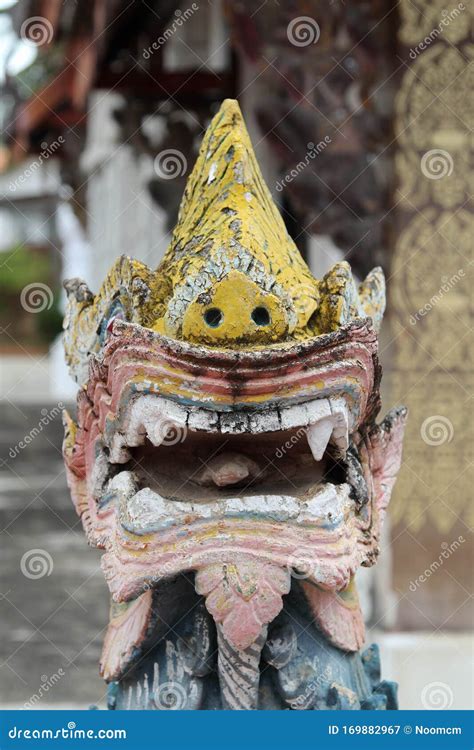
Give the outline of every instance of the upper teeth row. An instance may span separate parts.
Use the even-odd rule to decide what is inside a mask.
[[[354,428],[354,421],[345,399],[341,397],[318,399],[279,409],[270,409],[264,412],[219,412],[193,407],[188,409],[169,400],[155,395],[140,395],[131,405],[121,425],[110,440],[110,462],[115,463],[125,463],[131,458],[127,448],[142,445],[147,437],[156,446],[163,444],[175,444],[184,440],[187,430],[229,434],[274,432],[296,428],[306,428],[308,443],[315,459],[321,461],[329,441],[336,446],[341,455],[345,455],[349,442],[349,435]],[[178,433],[176,438],[169,440],[170,433]]]

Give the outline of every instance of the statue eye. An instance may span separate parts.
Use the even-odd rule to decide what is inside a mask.
[[[260,306],[253,309],[251,316],[254,323],[258,326],[267,326],[270,322],[270,315],[267,308]]]
[[[203,316],[205,322],[209,327],[213,328],[217,328],[221,324],[224,317],[222,311],[218,308],[211,308],[206,310]]]
[[[104,317],[98,330],[98,332],[101,343],[103,343],[113,328],[113,324],[116,319],[126,320],[125,311],[120,299],[114,300],[107,313]]]
[[[118,313],[110,318],[109,319],[106,328],[107,332],[111,332],[113,328],[113,324],[116,319],[123,319],[123,314]]]

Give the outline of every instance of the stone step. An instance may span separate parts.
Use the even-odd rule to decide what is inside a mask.
[[[0,616],[2,623],[2,638],[0,642],[0,706],[23,708],[25,704],[36,708],[95,704],[104,705],[105,686],[98,674],[98,665],[104,632],[108,619],[109,596],[100,566],[100,552],[89,549],[69,495],[61,453],[63,430],[59,404],[49,403],[41,406],[28,404],[14,405],[2,401],[0,409]]]

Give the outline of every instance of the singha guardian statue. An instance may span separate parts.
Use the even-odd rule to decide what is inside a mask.
[[[171,243],[157,271],[125,256],[116,261],[97,296],[78,278],[66,282],[68,297],[64,339],[68,366],[80,386],[76,422],[65,413],[64,455],[72,498],[91,545],[104,549],[103,568],[112,596],[111,617],[102,653],[101,672],[108,684],[110,709],[396,709],[396,685],[381,679],[377,647],[360,652],[365,636],[354,576],[359,566],[370,566],[376,561],[381,526],[399,466],[405,409],[395,409],[378,425],[380,368],[377,357],[377,335],[386,302],[382,270],[376,269],[357,287],[347,262],[337,263],[321,281],[312,276],[290,236],[263,180],[237,102],[227,100],[211,122],[186,188]]]

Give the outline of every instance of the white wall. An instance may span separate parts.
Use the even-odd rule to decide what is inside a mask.
[[[124,254],[142,260],[154,268],[158,264],[169,242],[164,211],[153,202],[147,188],[148,181],[153,175],[153,159],[147,155],[138,156],[129,144],[121,144],[119,129],[112,117],[113,110],[123,104],[122,97],[110,92],[97,91],[91,97],[88,124],[87,146],[80,163],[87,181],[87,211],[88,239],[92,249],[92,260],[89,276],[86,280],[93,292],[97,291],[111,266],[120,255]]]

